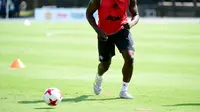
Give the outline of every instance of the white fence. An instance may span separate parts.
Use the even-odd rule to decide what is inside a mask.
[[[86,19],[86,14],[85,16],[86,8],[38,8],[36,9],[35,10],[35,19],[41,21],[85,21]],[[97,18],[97,13],[94,14],[95,18]]]

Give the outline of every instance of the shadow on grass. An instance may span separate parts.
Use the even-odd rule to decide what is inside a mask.
[[[66,98],[62,99],[62,102],[75,102],[90,101],[103,101],[114,100],[121,99],[117,97],[115,98],[111,98],[97,99],[87,99],[91,96],[94,96],[92,95],[83,95],[78,97],[72,98]],[[20,101],[17,103],[24,104],[29,104],[38,103],[42,103],[45,101],[41,100],[33,100],[31,101]]]
[[[200,103],[181,103],[183,104],[179,104],[167,105],[162,105],[165,106],[200,106]]]
[[[34,109],[43,110],[43,109],[46,110],[54,109],[56,108],[48,107],[39,107],[41,108],[36,108]]]

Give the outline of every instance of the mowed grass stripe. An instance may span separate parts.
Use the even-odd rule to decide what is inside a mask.
[[[131,30],[135,41],[136,52],[135,55],[135,68],[133,78],[128,91],[137,98],[133,100],[122,100],[118,99],[119,92],[121,87],[122,78],[121,69],[123,60],[120,54],[116,48],[116,55],[113,60],[110,70],[105,75],[105,79],[103,85],[103,91],[101,95],[97,96],[93,94],[92,86],[96,72],[96,68],[98,64],[97,42],[95,33],[88,23],[49,23],[33,22],[31,26],[24,26],[22,22],[0,22],[2,28],[0,31],[0,72],[0,111],[6,111],[10,112],[15,111],[25,112],[48,111],[56,112],[65,111],[69,111],[82,112],[82,110],[89,112],[108,112],[113,111],[117,112],[127,111],[134,111],[138,108],[152,108],[151,112],[182,112],[186,111],[199,112],[199,86],[200,79],[199,74],[199,37],[198,24],[139,24]],[[60,89],[63,94],[64,100],[57,108],[51,109],[42,101],[41,103],[43,91],[49,87],[56,87]],[[17,56],[26,64],[26,69],[10,69],[9,66]],[[11,25],[18,25],[19,29],[14,29]],[[48,37],[46,33],[51,33]]]

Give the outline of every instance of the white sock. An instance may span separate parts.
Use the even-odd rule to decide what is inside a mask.
[[[127,91],[128,89],[129,83],[125,82],[123,82],[122,85],[121,91]]]
[[[96,76],[98,79],[103,80],[103,76],[99,76],[98,72],[96,75]]]

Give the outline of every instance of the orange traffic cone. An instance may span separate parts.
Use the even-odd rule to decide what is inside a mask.
[[[16,58],[12,64],[11,64],[10,68],[24,68],[26,66],[22,63],[24,62],[21,62],[21,60],[17,58],[17,60]]]

